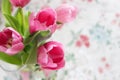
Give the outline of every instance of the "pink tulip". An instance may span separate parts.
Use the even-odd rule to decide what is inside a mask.
[[[62,4],[62,5],[57,8],[56,7],[57,17],[57,21],[61,23],[66,23],[72,21],[74,19],[75,19],[76,16],[78,12],[77,8],[73,6],[66,4]]]
[[[64,67],[65,63],[64,58],[64,53],[63,49],[62,44],[59,43],[54,41],[49,41],[51,42],[48,42],[38,48],[38,60],[37,60],[39,65],[40,65],[42,69],[55,70],[59,69],[63,67]]]
[[[23,40],[20,34],[11,28],[9,27],[5,28],[1,33],[0,31],[0,52],[3,52],[7,54],[12,55],[16,54],[22,50],[23,50],[24,46],[23,41],[22,43]]]
[[[29,3],[31,1],[29,0],[10,0],[10,3],[15,6],[18,7],[23,7]]]
[[[55,10],[54,10],[50,8],[46,8],[44,9],[43,9],[36,15],[35,16],[33,12],[30,16],[30,24],[29,22],[30,26],[30,33],[35,33],[33,32],[39,31],[50,30],[52,34],[55,30],[56,28],[56,14]]]

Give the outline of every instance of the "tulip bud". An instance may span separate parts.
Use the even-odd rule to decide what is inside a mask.
[[[57,17],[57,21],[61,23],[66,23],[71,21],[76,18],[77,13],[78,11],[76,7],[66,4],[62,4],[62,5],[57,8],[56,7]]]
[[[29,0],[10,0],[10,2],[13,6],[18,7],[23,7],[29,3],[31,1]]]

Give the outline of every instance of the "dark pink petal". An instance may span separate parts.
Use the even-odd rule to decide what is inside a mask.
[[[54,24],[55,22],[55,17],[54,16],[56,15],[49,15],[47,21],[46,25],[49,26]]]
[[[30,16],[29,20],[30,28],[30,32],[31,34],[36,32],[39,31],[43,31],[48,30],[52,33],[55,32],[57,26],[56,23],[56,18],[57,16],[55,10],[54,10],[50,8],[45,8],[39,12],[36,16],[32,13]]]
[[[53,9],[49,8],[46,8],[44,9],[40,12],[38,13],[37,18],[41,23],[46,23],[46,26],[49,26],[54,24],[56,20],[56,13]]]
[[[58,63],[57,64],[58,69],[59,69],[65,66],[65,60],[64,59],[62,60]]]
[[[63,58],[64,57],[64,53],[62,49],[59,47],[54,47],[53,49],[49,51],[48,55],[49,55],[51,59],[52,57],[53,62],[56,63],[60,62]]]
[[[7,35],[2,32],[0,32],[0,45],[2,45],[6,44],[8,40]]]
[[[4,29],[4,34],[8,35],[7,36],[7,38],[12,38],[12,31],[8,29]]]
[[[44,11],[43,11],[39,13],[38,17],[37,17],[40,22],[43,23],[46,21],[47,21],[47,20],[49,16],[48,12]]]

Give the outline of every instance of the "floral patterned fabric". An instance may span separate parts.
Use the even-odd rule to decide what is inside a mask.
[[[31,0],[30,4],[24,9],[35,11],[39,11],[40,7],[48,6],[48,5],[54,8],[63,3],[67,3],[73,5],[74,5],[78,8],[79,12],[79,13],[76,19],[72,22],[68,24],[66,24],[61,28],[57,31],[55,33],[50,40],[54,40],[62,42],[64,44],[65,52],[66,63],[65,67],[57,72],[57,79],[55,80],[119,80],[120,78],[120,4],[120,0],[41,0],[43,1],[37,0]],[[3,70],[0,70],[0,80],[4,80],[1,78],[6,75]],[[0,28],[2,28],[1,25]],[[1,17],[1,12],[0,15]]]

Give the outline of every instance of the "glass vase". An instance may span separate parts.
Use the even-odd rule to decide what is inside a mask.
[[[5,75],[3,76],[3,80],[57,80],[54,78],[56,78],[55,74],[56,76],[56,72],[55,71],[50,73],[50,74],[49,78],[47,75],[46,77],[43,71],[39,69],[40,70],[36,70],[32,67],[34,66],[32,65],[33,66],[29,65],[30,66],[26,65],[19,67],[13,65],[3,62],[0,61],[0,68],[4,71]]]

